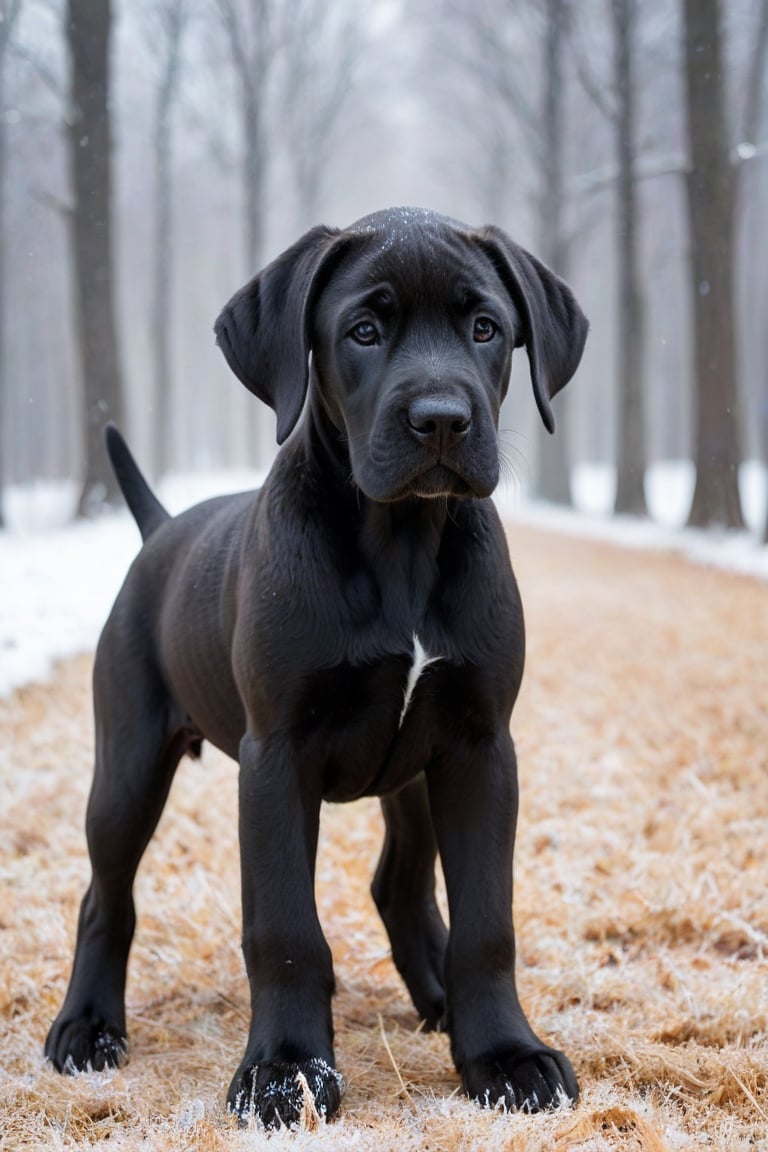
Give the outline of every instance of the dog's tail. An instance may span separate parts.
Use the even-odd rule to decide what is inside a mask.
[[[110,422],[105,427],[105,437],[107,450],[114,473],[127,504],[136,521],[144,542],[165,521],[169,519],[170,515],[151,490],[121,434],[115,425]]]

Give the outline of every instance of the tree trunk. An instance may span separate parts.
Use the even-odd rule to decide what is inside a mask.
[[[265,150],[263,143],[264,128],[260,106],[263,99],[249,80],[245,80],[243,101],[245,147],[244,168],[244,185],[246,236],[246,249],[248,264],[246,275],[250,277],[256,274],[261,267],[264,254],[265,192],[266,187]]]
[[[768,0],[761,0],[758,12],[755,35],[747,75],[745,105],[740,143],[755,146],[759,145],[763,120],[763,94],[768,53]],[[768,366],[768,360],[763,360],[757,387],[758,450],[763,464],[768,468]],[[735,170],[736,183],[734,209],[737,218],[745,194],[744,189],[750,178],[747,174],[751,166],[742,162]],[[748,236],[747,262],[752,272],[765,258],[765,245],[755,246],[752,236]],[[763,532],[763,542],[768,544],[768,507]],[[763,334],[762,349],[764,355],[768,357],[768,342]],[[756,314],[765,315],[765,300],[762,299],[763,309]]]
[[[244,221],[246,265],[243,273],[249,278],[259,271],[263,255],[267,151],[265,146],[266,114],[270,80],[276,50],[272,42],[270,0],[248,0],[242,7],[234,0],[217,0],[240,90],[243,139],[243,171]]]
[[[768,387],[764,379],[761,394],[760,415],[761,437],[761,442],[763,446],[763,463],[765,471],[765,479],[767,489],[768,487]],[[764,544],[768,545],[768,505],[767,503],[765,521],[762,539]]]
[[[153,446],[152,459],[154,476],[159,477],[167,471],[170,416],[171,370],[170,356],[171,286],[172,239],[171,234],[171,197],[169,156],[170,140],[170,104],[166,102],[166,92],[159,92],[155,132],[155,197],[153,261],[152,349],[153,363]]]
[[[619,166],[618,193],[618,242],[617,247],[619,271],[617,487],[614,507],[615,513],[647,516],[644,488],[645,461],[645,436],[643,394],[644,306],[640,274],[635,159],[636,116],[635,108],[634,51],[636,15],[636,0],[613,0],[615,84],[618,98],[618,109],[615,123]]]
[[[118,489],[104,450],[102,431],[107,419],[122,422],[122,386],[114,312],[111,228],[111,138],[109,106],[109,45],[111,22],[111,0],[68,0],[67,31],[70,54],[72,115],[69,134],[73,205],[71,232],[74,262],[76,322],[84,397],[86,471],[79,507],[79,515],[93,515],[103,503],[118,502]]]
[[[286,110],[285,129],[292,159],[298,223],[300,228],[309,228],[317,223],[324,178],[331,168],[331,142],[343,107],[349,95],[368,31],[368,20],[364,5],[334,5],[325,0],[306,0],[298,4],[277,6],[282,18],[279,34],[283,44],[284,65],[280,99]],[[307,44],[313,44],[313,64],[308,68]]]
[[[4,108],[5,52],[0,58],[0,528],[4,527],[3,506],[3,494],[5,481],[6,417],[9,393],[7,375],[5,308],[5,270],[7,245],[5,233],[6,221],[6,206],[5,185],[7,162],[7,126],[1,114]]]
[[[545,41],[544,141],[541,168],[540,252],[545,263],[562,276],[567,275],[567,247],[564,233],[563,216],[564,197],[563,176],[564,77],[563,51],[566,32],[567,0],[547,0]],[[571,505],[570,456],[566,400],[563,395],[556,411],[556,433],[554,438],[542,427],[538,427],[538,455],[536,493],[539,498],[561,505]]]
[[[744,526],[738,483],[740,457],[733,287],[733,173],[729,162],[719,0],[684,0],[687,112],[690,162],[687,175],[696,406],[696,484],[688,524],[695,526],[721,525],[738,529]]]
[[[11,35],[21,7],[21,0],[11,0],[0,5],[0,89],[0,528],[4,526],[3,509],[3,493],[5,477],[6,423],[9,391],[7,377],[5,309],[5,270],[7,245],[5,236],[6,218],[6,202],[5,187],[7,163],[7,126],[3,113],[5,109],[5,88],[6,66]]]
[[[172,0],[165,11],[164,32],[166,40],[162,74],[156,97],[154,144],[155,166],[155,208],[154,217],[152,331],[154,382],[153,459],[154,474],[158,477],[167,472],[169,465],[169,447],[172,412],[172,377],[171,354],[173,235],[171,168],[171,118],[178,83],[182,33],[184,18],[184,0]]]
[[[274,63],[275,48],[272,42],[270,0],[250,0],[242,9],[232,0],[218,0],[240,89],[243,136],[243,189],[244,235],[246,262],[244,277],[250,278],[259,271],[264,255],[267,176],[267,150],[265,144],[267,126],[266,113],[271,73]],[[257,404],[249,409],[249,455],[252,466],[265,467],[275,452],[271,422],[262,408]]]

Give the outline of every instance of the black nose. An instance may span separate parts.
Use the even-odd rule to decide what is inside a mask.
[[[408,409],[408,420],[411,431],[420,442],[438,451],[442,451],[453,446],[467,435],[471,422],[471,408],[466,400],[456,397],[420,397],[412,401]]]

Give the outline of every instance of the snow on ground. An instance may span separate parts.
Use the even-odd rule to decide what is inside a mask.
[[[750,530],[737,532],[718,529],[700,530],[683,528],[690,507],[695,479],[694,466],[686,460],[652,464],[645,480],[646,499],[652,519],[642,520],[610,515],[615,492],[615,479],[612,468],[596,465],[580,465],[575,471],[573,479],[574,510],[528,501],[513,492],[502,490],[496,497],[497,506],[510,518],[555,532],[608,542],[621,547],[680,552],[695,562],[753,576],[768,581],[768,547],[761,544],[768,508],[768,473],[758,462],[749,462],[742,466],[739,479],[744,515]]]
[[[0,694],[7,694],[13,687],[46,677],[54,660],[92,649],[127,569],[141,544],[137,528],[127,511],[90,522],[69,523],[77,494],[72,484],[37,485],[4,493],[4,507],[9,528],[0,534]],[[506,516],[553,531],[603,540],[625,547],[681,551],[697,562],[755,575],[768,582],[768,547],[758,545],[758,536],[766,514],[766,474],[758,464],[744,466],[740,477],[745,513],[753,533],[697,532],[681,529],[691,499],[693,469],[685,462],[654,465],[649,472],[646,491],[654,521],[642,522],[609,516],[614,484],[611,469],[581,465],[573,475],[577,512],[529,502],[521,491],[501,487],[496,502]],[[160,497],[174,513],[208,496],[253,487],[260,481],[254,473],[174,476],[160,486]]]
[[[45,678],[55,660],[93,649],[129,566],[142,543],[135,523],[127,511],[106,515],[95,520],[71,522],[78,494],[71,484],[41,484],[4,492],[4,508],[8,530],[0,533],[0,696],[16,686]],[[159,493],[169,511],[177,512],[208,496],[251,488],[261,482],[258,474],[176,475],[160,486]]]

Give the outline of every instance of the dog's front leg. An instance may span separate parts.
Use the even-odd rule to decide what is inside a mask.
[[[314,867],[318,833],[321,782],[302,772],[286,738],[259,739],[247,734],[240,745],[239,821],[242,878],[243,946],[251,993],[252,1020],[246,1053],[228,1091],[228,1106],[243,1122],[254,1116],[268,1126],[289,1125],[300,1118],[309,1088],[317,1110],[330,1118],[339,1108],[341,1080],[334,1067],[331,1003],[333,984],[331,953],[321,931],[314,899]]]
[[[533,1032],[519,1003],[515,981],[515,945],[512,918],[512,866],[518,795],[514,744],[505,729],[482,743],[459,745],[432,765],[428,773],[430,802],[445,877],[450,913],[450,929],[446,965],[448,1021],[453,1055],[467,1094],[489,1107],[500,1103],[529,1111],[543,1111],[578,1098],[578,1086],[570,1063],[561,1053],[545,1045]]]

